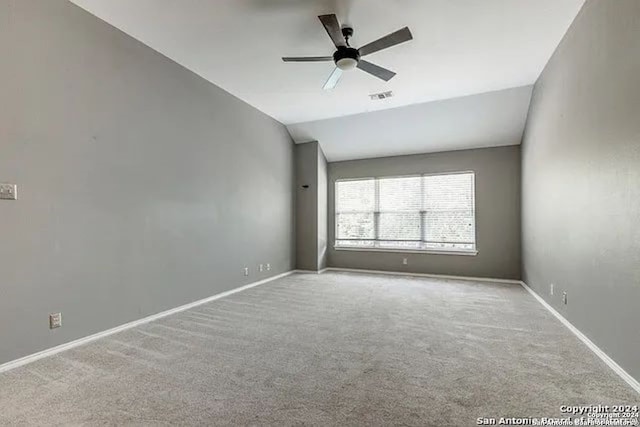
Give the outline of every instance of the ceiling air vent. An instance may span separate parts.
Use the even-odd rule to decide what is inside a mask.
[[[392,97],[393,95],[392,91],[385,91],[387,92],[376,93],[378,94],[373,94],[369,95],[372,101],[373,100],[381,100]]]

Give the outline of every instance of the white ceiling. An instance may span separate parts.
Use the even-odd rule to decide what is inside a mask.
[[[321,141],[322,148],[329,161],[336,161],[419,153],[520,144],[531,98],[532,86],[522,87],[452,99],[432,102],[349,116],[289,125],[287,129],[296,142]]]
[[[311,121],[533,84],[585,0],[237,0],[71,0],[75,3],[285,124]],[[332,63],[282,63],[281,56],[330,55],[333,50],[331,42],[316,16],[325,13],[335,13],[356,28],[352,44],[357,47],[404,26],[409,26],[414,36],[414,41],[371,55],[366,59],[399,73],[388,84],[358,70],[346,73],[337,89],[326,93],[321,88],[332,69]],[[393,89],[394,97],[384,101],[370,101],[368,94]],[[358,146],[335,158],[350,157],[359,151]],[[326,148],[330,156],[334,149]],[[494,119],[501,115],[496,110]],[[325,148],[327,141],[320,141]]]

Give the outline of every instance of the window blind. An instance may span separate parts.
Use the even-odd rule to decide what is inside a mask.
[[[335,201],[336,247],[407,249],[414,250],[475,250],[475,225],[474,174],[469,172],[443,175],[431,175],[337,181],[335,185]]]

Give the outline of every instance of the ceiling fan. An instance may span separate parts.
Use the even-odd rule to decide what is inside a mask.
[[[396,75],[396,73],[360,58],[373,53],[413,39],[412,34],[407,26],[357,49],[350,46],[349,41],[354,32],[353,28],[346,26],[342,29],[335,14],[326,14],[318,17],[337,49],[332,56],[304,57],[282,57],[283,62],[315,62],[334,61],[336,67],[330,75],[323,88],[326,90],[335,88],[341,77],[343,72],[357,68],[383,80],[388,81]]]

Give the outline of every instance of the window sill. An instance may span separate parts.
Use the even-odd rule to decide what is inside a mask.
[[[338,247],[334,246],[334,250],[339,251],[371,252],[405,253],[429,254],[432,255],[448,255],[471,256],[477,256],[478,252],[477,250],[429,250],[407,249],[397,249],[375,248],[366,248],[344,247]]]

